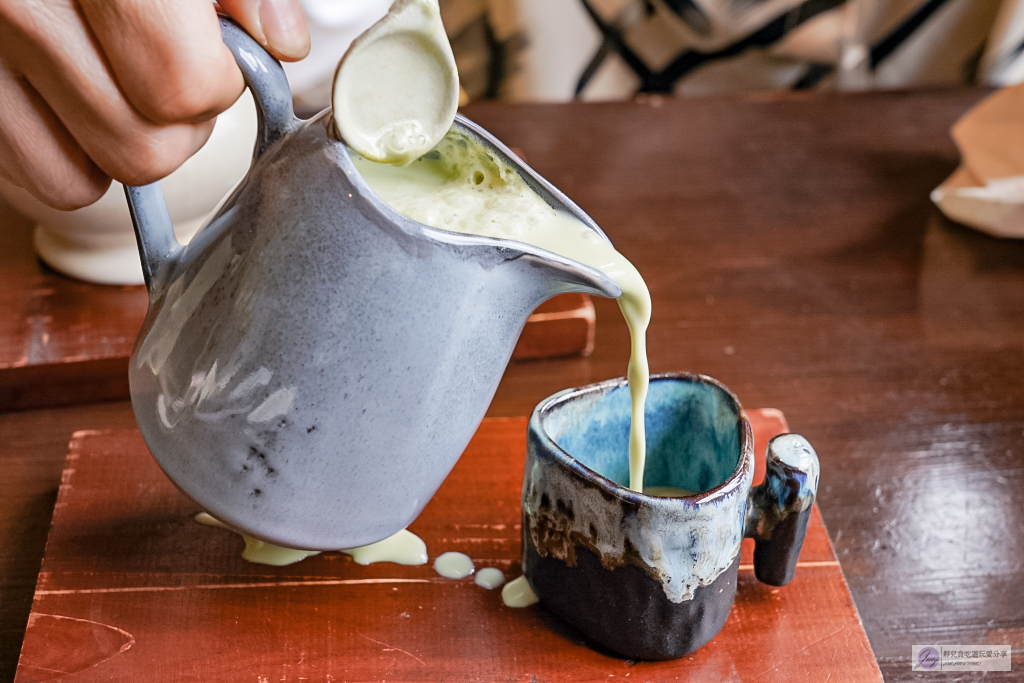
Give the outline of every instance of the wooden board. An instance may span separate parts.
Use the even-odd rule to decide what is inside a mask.
[[[925,90],[651,99],[631,102],[473,105],[466,114],[507,143],[520,146],[533,166],[586,210],[646,277],[655,304],[647,345],[653,371],[696,370],[721,379],[749,406],[777,405],[815,445],[822,458],[821,510],[886,682],[921,680],[911,668],[912,643],[1011,643],[1016,661],[1024,652],[1024,535],[1019,532],[1024,496],[1024,241],[997,240],[939,218],[927,194],[956,168],[959,156],[949,136],[949,125],[986,93],[985,89]],[[75,429],[132,427],[135,421],[127,403],[0,414],[0,683],[13,680],[69,439]],[[492,416],[523,416],[542,398],[562,388],[621,376],[628,360],[629,336],[614,301],[593,298],[600,324],[593,355],[548,362],[515,362],[506,373],[488,412]],[[8,240],[28,225],[0,205],[0,327],[50,313],[56,300],[8,278],[41,272],[28,245],[17,253]],[[53,378],[65,400],[79,402],[93,387]],[[102,335],[81,327],[82,339],[102,342]]]
[[[129,357],[148,305],[148,296],[144,288],[95,285],[75,280],[56,273],[36,258],[31,241],[32,223],[0,199],[0,312],[0,411],[122,398],[128,395],[127,369]]]
[[[783,589],[761,585],[753,578],[749,547],[744,545],[736,606],[722,632],[695,655],[672,662],[635,662],[590,648],[577,633],[538,606],[520,610],[503,607],[498,591],[483,590],[470,580],[441,579],[430,566],[356,565],[346,556],[331,552],[282,569],[250,564],[240,559],[241,541],[227,531],[200,526],[191,519],[199,509],[173,487],[151,459],[136,429],[77,432],[71,443],[17,673],[16,681],[253,681],[592,680],[748,680],[823,681],[831,674],[844,681],[879,681],[880,675],[820,517],[815,509],[795,581]],[[432,558],[451,549],[473,556],[477,567],[498,566],[510,579],[519,573],[519,498],[525,442],[525,418],[487,419],[440,491],[411,528],[426,540]],[[781,412],[750,411],[759,451],[769,436],[786,429]]]
[[[596,325],[595,306],[587,294],[572,293],[557,296],[540,305],[529,317],[511,357],[517,360],[542,359],[577,355],[589,356],[594,348]]]
[[[128,398],[128,360],[148,307],[148,294],[142,286],[114,286],[90,284],[61,275],[38,261],[31,244],[31,223],[0,199],[0,311],[5,312],[0,318],[0,411],[73,404]],[[513,356],[518,359],[536,359],[588,354],[593,349],[595,321],[594,306],[584,294],[569,294],[556,297],[543,304],[528,320]]]

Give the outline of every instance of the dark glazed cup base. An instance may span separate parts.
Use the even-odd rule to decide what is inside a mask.
[[[624,564],[612,570],[606,569],[593,551],[583,546],[575,546],[576,563],[572,565],[549,555],[541,558],[527,533],[523,533],[524,573],[528,576],[535,591],[549,610],[576,627],[584,635],[610,650],[632,659],[661,660],[678,658],[699,649],[718,633],[728,617],[736,592],[739,557],[710,585],[696,588],[692,599],[675,604],[668,599],[661,584],[636,565]]]
[[[736,397],[713,378],[686,373],[652,375],[645,412],[647,451],[643,487],[666,486],[694,493],[666,497],[630,490],[627,458],[631,409],[627,380],[620,378],[558,393],[540,403],[529,420],[522,497],[523,571],[542,604],[600,646],[634,659],[662,660],[681,657],[705,645],[723,627],[735,598],[741,541],[745,536],[755,539],[754,567],[761,582],[782,586],[792,578],[818,485],[818,459],[811,445],[798,434],[777,435],[767,445],[765,481],[752,488],[754,454],[751,426]]]

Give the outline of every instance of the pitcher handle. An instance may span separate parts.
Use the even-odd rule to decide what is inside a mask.
[[[222,38],[234,57],[255,100],[257,112],[257,134],[253,157],[254,161],[264,154],[274,143],[297,125],[287,78],[279,62],[271,56],[252,38],[232,20],[220,16]],[[183,248],[176,238],[159,181],[143,186],[125,186],[125,193],[139,248],[145,284],[152,298],[156,297],[162,275],[175,260]]]
[[[746,522],[745,536],[755,539],[754,564],[755,576],[763,583],[779,586],[785,585],[793,578],[816,494],[819,477],[819,460],[814,450],[805,438],[797,434],[782,434],[771,439],[766,450],[766,473],[763,483],[751,489]]]

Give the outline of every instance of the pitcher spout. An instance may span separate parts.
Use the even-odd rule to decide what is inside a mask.
[[[538,242],[548,249],[538,248],[533,244],[518,244],[531,264],[546,271],[555,289],[553,293],[576,292],[618,299],[622,294],[622,288],[608,274],[574,258],[586,258],[580,247],[599,245],[609,251],[612,246],[610,240],[590,217],[568,197],[526,163],[515,153],[487,131],[473,122],[460,115],[455,120],[455,127],[470,135],[514,170],[526,185],[551,207],[576,219],[578,227],[589,232],[581,243],[563,254],[551,250],[569,246],[573,239],[560,244],[557,240],[548,245],[546,241]],[[601,254],[599,262],[606,263],[605,254]]]
[[[530,266],[542,270],[549,283],[550,289],[545,298],[563,293],[583,293],[616,299],[622,296],[622,289],[612,278],[598,270],[563,256],[551,253],[543,255],[526,253],[523,258]]]

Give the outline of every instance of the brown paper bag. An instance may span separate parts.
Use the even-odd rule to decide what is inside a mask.
[[[1024,84],[1000,90],[976,105],[954,124],[951,134],[961,154],[961,165],[951,176],[932,192],[931,198],[950,219],[1000,237],[1024,237]]]

